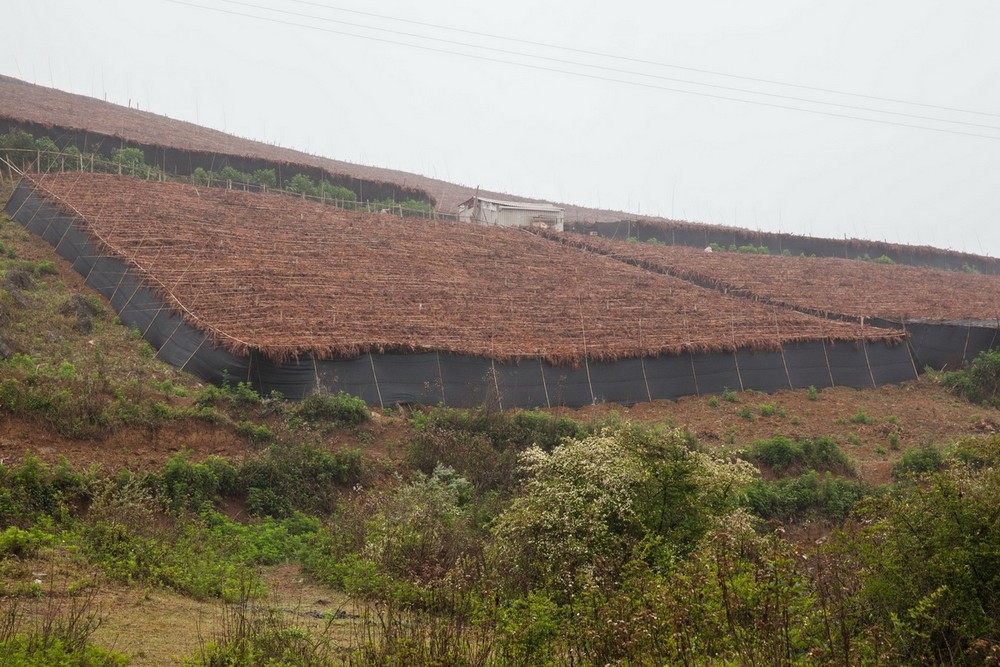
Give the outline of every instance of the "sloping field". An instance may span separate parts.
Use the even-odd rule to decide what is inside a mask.
[[[294,166],[299,165],[322,169],[335,177],[340,175],[372,182],[397,184],[401,189],[415,188],[433,197],[440,212],[456,214],[458,205],[479,189],[401,171],[355,164],[326,158],[239,137],[193,124],[79,95],[71,94],[0,75],[0,119],[111,137],[150,147],[263,160]],[[774,234],[757,234],[741,228],[671,220],[557,203],[564,208],[567,223],[618,223],[623,220],[639,221],[663,240],[679,235],[693,237],[691,243],[707,245],[710,239],[726,244],[754,236],[757,243],[779,246],[783,237],[818,249],[806,251],[824,255],[843,254],[843,244],[854,255],[870,251],[873,256],[887,252],[903,260],[925,265],[933,256],[944,266],[957,268],[967,261],[989,272],[1000,272],[1000,260],[926,247],[853,240],[844,242]],[[532,201],[517,195],[481,190],[483,196],[519,201]]]
[[[446,351],[500,360],[528,356],[571,365],[584,361],[743,349],[774,350],[781,344],[823,339],[899,342],[899,332],[824,319],[728,296],[524,232],[441,222],[414,225],[392,216],[351,213],[287,198],[91,174],[66,174],[32,177],[49,198],[80,217],[106,250],[125,259],[191,324],[237,355],[258,351],[277,361],[309,354],[321,359],[349,357],[368,352]]]
[[[164,116],[28,83],[14,78],[0,75],[0,117],[20,122],[33,123],[52,128],[62,128],[105,135],[147,146],[259,159],[293,165],[302,165],[323,169],[334,175],[340,174],[375,182],[392,183],[421,190],[433,197],[442,211],[457,212],[457,206],[475,193],[475,187],[467,187],[396,170],[362,165],[315,156],[302,152],[240,137]],[[483,191],[484,196],[500,196],[513,199],[524,199],[513,196]]]
[[[598,254],[744,296],[811,312],[870,319],[877,318],[899,322],[993,321],[1000,327],[1000,276],[972,274],[834,258],[813,258],[716,252],[712,253],[685,247],[643,243],[629,243],[575,235],[561,235],[560,240],[576,247],[584,247]]]

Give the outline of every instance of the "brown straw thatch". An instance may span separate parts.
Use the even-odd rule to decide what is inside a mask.
[[[970,320],[1000,322],[1000,276],[956,272],[856,260],[714,252],[669,245],[613,241],[596,237],[568,235],[549,235],[570,245],[660,273],[694,281],[726,292],[808,312],[862,318],[880,318],[896,322],[916,321],[939,322]]]
[[[322,358],[348,357],[365,352],[445,351],[505,360],[538,356],[554,363],[575,364],[583,361],[738,349],[776,349],[781,342],[822,340],[899,342],[901,333],[821,318],[727,296],[518,230],[399,218],[384,214],[358,214],[288,198],[96,174],[32,176],[42,193],[64,209],[77,215],[104,251],[122,257],[188,321],[237,354],[257,350],[278,361],[310,353]]]

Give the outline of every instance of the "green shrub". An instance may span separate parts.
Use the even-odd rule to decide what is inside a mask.
[[[777,413],[777,409],[776,404],[770,403],[759,404],[758,408],[759,412],[762,417],[769,417],[773,416]]]
[[[873,424],[877,423],[877,419],[869,415],[863,410],[859,408],[854,415],[853,415],[847,420],[851,423],[858,424]]]
[[[362,455],[358,449],[344,449],[332,453],[309,445],[272,445],[256,457],[246,461],[240,471],[241,488],[246,489],[248,509],[256,516],[286,517],[292,515],[296,510],[308,512],[330,512],[334,508],[339,488],[350,487],[360,481],[362,473]]]
[[[721,395],[722,400],[729,402],[734,403],[738,402],[738,397],[736,393],[728,388],[729,387],[724,387],[723,391]]]
[[[299,173],[294,175],[286,184],[286,189],[294,193],[302,194],[311,196],[317,194],[317,187],[314,181],[306,174]]]
[[[819,391],[817,389],[814,385],[810,385],[807,390],[807,396],[808,400],[812,400],[813,401],[818,400],[819,395]]]
[[[13,525],[0,533],[0,560],[7,558],[30,558],[35,556],[42,547],[50,544],[53,540],[52,536],[35,527],[30,530],[23,530]]]
[[[756,422],[756,417],[752,411],[749,406],[743,406],[736,412],[740,417],[749,422]]]
[[[195,404],[203,406],[216,406],[222,404],[245,407],[259,405],[264,400],[254,387],[246,382],[239,382],[233,385],[225,378],[221,386],[209,385],[199,391],[195,399]]]
[[[252,442],[256,444],[266,444],[274,440],[274,434],[268,426],[255,424],[248,421],[238,422],[234,429],[236,434],[247,438]]]
[[[756,480],[746,489],[746,504],[760,518],[787,521],[811,518],[842,521],[861,499],[871,494],[871,489],[865,483],[834,476],[829,472],[821,475],[813,469],[795,478],[772,481]]]
[[[148,483],[164,500],[168,507],[176,511],[183,510],[196,510],[216,502],[222,498],[236,495],[241,489],[239,480],[240,474],[232,465],[220,457],[210,456],[199,462],[191,461],[192,451],[178,453],[167,460],[160,472],[149,476]]]
[[[157,527],[154,534],[149,526],[136,530],[118,522],[99,521],[82,526],[80,533],[81,553],[91,562],[99,567],[111,578],[128,583],[139,582],[168,587],[180,593],[201,599],[208,598],[234,599],[247,582],[255,583],[260,580],[253,567],[239,557],[238,546],[214,536],[201,520],[190,516],[168,528]]]
[[[71,636],[65,636],[59,631],[52,633],[34,633],[18,634],[0,643],[0,660],[5,667],[31,667],[48,666],[71,667],[124,667],[130,661],[126,655],[105,649],[87,642],[81,642]],[[64,626],[69,620],[52,619]]]
[[[61,519],[66,517],[71,506],[75,503],[86,499],[89,495],[92,479],[73,472],[64,458],[52,469],[35,456],[28,454],[19,465],[9,466],[0,462],[0,525],[29,527],[41,517]]]
[[[522,449],[532,445],[537,445],[548,452],[566,438],[580,437],[589,430],[570,418],[553,416],[539,410],[528,411],[522,410],[509,414],[487,410],[470,411],[447,408],[435,408],[425,412],[415,412],[411,418],[411,425],[416,432],[433,429],[485,436],[495,448],[501,451],[511,448]]]
[[[931,446],[927,446],[906,450],[902,457],[893,467],[891,473],[894,480],[901,480],[911,476],[937,472],[944,468],[944,457],[940,450]]]
[[[435,408],[425,412],[415,412],[411,417],[412,434],[406,457],[411,466],[429,475],[438,464],[446,464],[470,480],[480,492],[496,491],[507,493],[515,488],[518,453],[534,444],[545,451],[551,451],[566,439],[582,437],[589,430],[570,418],[553,416],[539,410],[503,413],[484,410],[472,411],[447,408]]]
[[[1000,349],[982,351],[976,358],[963,369],[947,373],[942,376],[941,382],[955,394],[977,404],[984,404],[1000,408]]]
[[[1000,524],[997,520],[997,509],[1000,504],[1000,475],[993,465],[979,469],[958,466],[938,472],[927,472],[921,483],[897,485],[893,492],[873,497],[865,506],[860,524],[851,532],[846,551],[857,555],[850,567],[863,574],[853,594],[871,628],[891,643],[886,654],[896,655],[893,664],[931,664],[986,665],[997,641],[981,639],[1000,636],[1000,557],[996,546],[1000,543]],[[938,459],[929,449],[919,455],[926,460],[917,468],[930,471]],[[997,439],[984,443],[995,457]]]
[[[321,391],[317,391],[308,396],[298,404],[296,411],[299,416],[310,422],[324,422],[334,425],[341,426],[358,425],[370,419],[370,412],[364,400],[343,392],[332,394]]]
[[[747,458],[756,463],[768,466],[779,474],[790,470],[803,471],[809,470],[830,471],[843,474],[852,474],[853,465],[848,457],[831,438],[825,436],[817,439],[802,439],[797,441],[783,436],[779,436],[772,439],[756,441],[747,451]]]
[[[896,432],[890,432],[888,435],[888,442],[890,450],[898,450],[900,447],[900,435]]]
[[[277,177],[274,169],[258,169],[253,171],[250,177],[250,182],[265,186],[265,187],[273,189],[278,187]]]

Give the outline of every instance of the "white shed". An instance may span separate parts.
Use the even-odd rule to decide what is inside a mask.
[[[517,227],[544,227],[558,231],[563,231],[564,221],[564,213],[563,209],[547,204],[504,201],[475,196],[459,205],[459,221],[478,224]]]

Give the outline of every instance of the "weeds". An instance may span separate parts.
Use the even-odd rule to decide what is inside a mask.
[[[299,416],[309,422],[316,423],[324,423],[334,426],[356,426],[370,419],[370,412],[366,404],[362,399],[343,392],[332,394],[319,391],[311,394],[298,404],[296,412]]]
[[[81,595],[62,596],[56,593],[54,583],[37,611],[30,614],[21,608],[21,603],[17,598],[5,597],[0,600],[0,663],[6,667],[31,667],[54,665],[62,667],[123,667],[128,661],[124,655],[96,646],[92,641],[93,636],[104,621],[104,616],[96,603],[97,589],[89,589]]]
[[[868,414],[863,410],[859,408],[854,415],[847,419],[849,422],[855,424],[862,424],[869,425],[877,423],[877,419]]]

